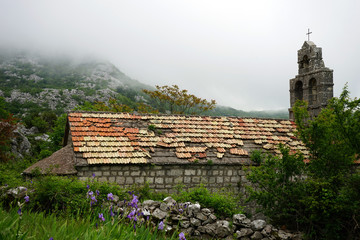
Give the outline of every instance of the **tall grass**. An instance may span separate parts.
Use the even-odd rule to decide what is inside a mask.
[[[47,240],[52,237],[55,240],[71,240],[77,239],[92,240],[127,239],[131,240],[135,239],[139,240],[172,239],[178,239],[176,232],[172,236],[166,235],[155,228],[143,225],[135,230],[132,225],[128,224],[109,221],[106,221],[102,224],[99,223],[98,219],[91,219],[91,216],[85,217],[61,218],[53,214],[46,215],[42,212],[38,212],[34,213],[26,211],[22,212],[22,217],[19,234],[17,238],[17,232],[20,219],[16,208],[14,208],[8,212],[0,208],[0,239],[8,240],[23,239]]]

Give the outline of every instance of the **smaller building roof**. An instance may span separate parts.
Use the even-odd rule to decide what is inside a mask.
[[[72,175],[77,173],[77,172],[74,166],[75,165],[74,160],[74,152],[71,145],[68,145],[52,154],[51,156],[39,161],[25,170],[24,169],[23,173],[31,175],[33,171],[39,170],[41,174],[45,174],[49,173],[59,175]]]

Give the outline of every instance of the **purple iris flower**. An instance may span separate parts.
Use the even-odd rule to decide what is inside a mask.
[[[100,192],[101,191],[97,190],[96,191],[97,196],[99,196]]]
[[[179,240],[186,240],[185,235],[182,231],[179,235]]]
[[[17,212],[20,217],[22,214],[21,208],[19,208],[19,210]]]
[[[112,217],[116,216],[115,215],[111,209],[110,211],[110,216]]]
[[[93,194],[93,191],[89,191],[88,194],[90,196],[94,195]]]
[[[179,212],[182,213],[183,213],[183,209],[179,209]]]
[[[94,174],[93,172],[92,177],[95,178],[95,173]]]
[[[53,240],[53,237],[50,237],[49,240]]]
[[[24,198],[26,203],[29,202],[29,196],[25,196]]]
[[[91,188],[90,187],[87,183],[87,189]]]
[[[138,201],[139,201],[137,196],[135,195],[133,195],[133,198],[129,205],[135,208],[136,208],[139,206],[137,205]]]
[[[128,215],[127,217],[131,220],[135,218],[134,217],[136,213],[135,209],[134,211],[133,209]]]
[[[161,230],[165,229],[164,228],[164,224],[162,220],[158,225],[158,229]]]
[[[104,218],[102,213],[99,213],[99,218],[101,221],[105,221],[105,218]]]
[[[113,195],[114,194],[110,193],[108,194],[107,195],[107,200],[110,200],[108,201],[113,200],[114,200]]]

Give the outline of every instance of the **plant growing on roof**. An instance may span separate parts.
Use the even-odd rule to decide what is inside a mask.
[[[176,85],[169,86],[165,85],[166,86],[160,86],[156,85],[157,90],[153,91],[148,90],[143,88],[143,92],[147,94],[150,98],[154,100],[156,104],[159,111],[164,113],[169,110],[171,114],[189,114],[193,115],[202,113],[215,108],[216,104],[216,100],[207,101],[206,99],[202,99],[192,94],[189,94],[187,90],[182,90]]]

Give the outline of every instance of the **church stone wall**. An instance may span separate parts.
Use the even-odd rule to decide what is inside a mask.
[[[131,164],[111,166],[89,166],[77,167],[79,180],[86,180],[92,177],[93,172],[99,181],[105,181],[114,182],[124,187],[129,187],[135,184],[142,185],[148,182],[151,189],[158,191],[170,193],[176,193],[176,187],[181,185],[185,188],[191,188],[204,184],[209,190],[214,191],[218,190],[222,188],[227,188],[233,191],[245,193],[244,185],[249,184],[245,176],[245,172],[242,165],[235,164],[231,165],[208,164],[208,165],[194,163],[192,164],[151,165],[147,164],[139,165]]]

